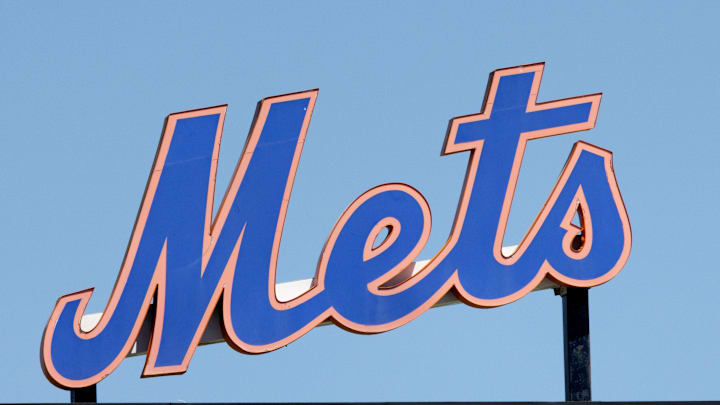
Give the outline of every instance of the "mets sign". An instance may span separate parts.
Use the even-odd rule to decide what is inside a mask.
[[[444,154],[468,151],[469,163],[452,230],[446,244],[418,271],[408,272],[429,238],[431,221],[429,205],[418,191],[405,184],[384,184],[369,190],[352,202],[335,224],[321,253],[311,287],[291,300],[280,300],[275,292],[277,258],[292,186],[318,93],[314,90],[268,98],[259,103],[252,129],[220,208],[213,219],[212,209],[218,156],[226,106],[212,107],[169,115],[127,251],[111,296],[97,326],[85,332],[79,326],[93,289],[61,296],[50,316],[41,344],[41,366],[51,382],[66,389],[93,385],[111,373],[130,351],[149,312],[152,331],[143,376],[175,374],[185,372],[214,310],[220,308],[222,332],[228,344],[242,353],[262,353],[284,347],[326,320],[357,333],[376,333],[396,328],[414,319],[449,293],[473,307],[495,307],[518,300],[547,279],[560,286],[591,287],[607,282],[619,272],[629,257],[632,232],[612,167],[611,152],[583,142],[576,143],[554,188],[523,240],[512,254],[504,253],[501,246],[526,145],[529,140],[594,128],[602,94],[595,94],[541,103],[536,102],[544,63],[497,70],[491,76],[482,113],[452,118],[445,141]]]

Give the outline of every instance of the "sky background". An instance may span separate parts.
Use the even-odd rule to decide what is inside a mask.
[[[604,92],[595,130],[534,141],[528,144],[504,244],[517,244],[538,213],[576,140],[584,140],[614,152],[614,166],[633,229],[633,249],[627,265],[615,279],[590,291],[592,386],[594,400],[720,400],[720,270],[711,254],[718,246],[720,182],[718,113],[720,84],[718,49],[720,2],[267,2],[118,2],[92,3],[0,1],[0,347],[0,401],[67,401],[70,394],[51,385],[41,371],[38,352],[43,329],[58,296],[95,286],[88,312],[102,311],[115,281],[154,157],[164,119],[169,113],[228,103],[217,190],[222,196],[243,145],[258,99],[318,87],[320,91],[289,208],[279,261],[279,282],[311,277],[321,248],[335,221],[353,199],[376,184],[407,182],[426,196],[433,213],[432,236],[421,258],[430,258],[448,238],[469,154],[439,156],[450,117],[479,112],[489,72],[498,68],[547,61],[538,101]],[[284,401],[517,400],[556,401],[564,399],[561,298],[543,290],[501,308],[486,310],[459,305],[431,310],[404,327],[377,336],[354,335],[333,326],[316,329],[282,350],[259,356],[242,355],[224,344],[199,347],[185,375],[140,380],[144,357],[129,358],[97,386],[99,401]]]

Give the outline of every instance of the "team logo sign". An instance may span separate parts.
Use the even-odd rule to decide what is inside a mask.
[[[413,320],[450,292],[472,307],[494,307],[518,300],[547,278],[562,286],[591,287],[607,282],[619,272],[629,257],[631,243],[630,226],[613,171],[610,151],[582,142],[576,143],[558,180],[539,215],[514,253],[506,257],[501,245],[526,144],[529,140],[594,128],[602,94],[589,95],[542,103],[536,102],[544,64],[501,69],[492,74],[482,112],[452,119],[445,141],[444,154],[469,152],[469,164],[449,240],[419,272],[407,273],[428,240],[431,224],[429,205],[418,191],[405,184],[384,184],[367,191],[350,204],[334,226],[321,253],[311,289],[288,302],[279,301],[275,292],[276,267],[284,221],[295,175],[317,96],[316,90],[268,98],[260,101],[253,127],[216,217],[212,212],[218,154],[226,108],[222,106],[172,114],[168,118],[138,216],[118,278],[100,322],[90,332],[80,330],[80,321],[92,293],[91,289],[60,297],[50,317],[41,344],[41,365],[51,382],[66,389],[94,385],[113,371],[130,350],[154,301],[154,321],[143,377],[185,372],[213,311],[219,306],[225,339],[234,349],[248,353],[263,353],[283,347],[326,320],[359,334],[388,331]],[[388,235],[377,245],[378,236],[387,227]]]

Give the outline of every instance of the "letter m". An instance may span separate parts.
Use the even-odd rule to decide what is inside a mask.
[[[215,181],[222,130],[227,106],[223,106],[172,114],[167,119],[162,137],[121,269],[105,310],[97,326],[89,332],[80,330],[80,320],[92,294],[92,288],[59,298],[47,324],[41,345],[41,362],[46,375],[54,384],[64,388],[77,388],[95,384],[113,371],[129,352],[153,303],[156,308],[152,336],[143,376],[180,373],[186,370],[211,314],[222,296],[227,301],[240,246],[252,254],[252,272],[267,272],[275,257],[295,173],[317,94],[316,90],[263,99],[258,105],[254,123],[234,174],[214,222],[212,213]]]

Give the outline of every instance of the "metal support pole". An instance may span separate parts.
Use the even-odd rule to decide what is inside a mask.
[[[97,403],[97,389],[95,384],[90,386],[71,390],[70,393],[70,403]]]
[[[562,296],[565,382],[565,401],[591,401],[590,345],[589,324],[588,288],[561,288],[555,293]]]

